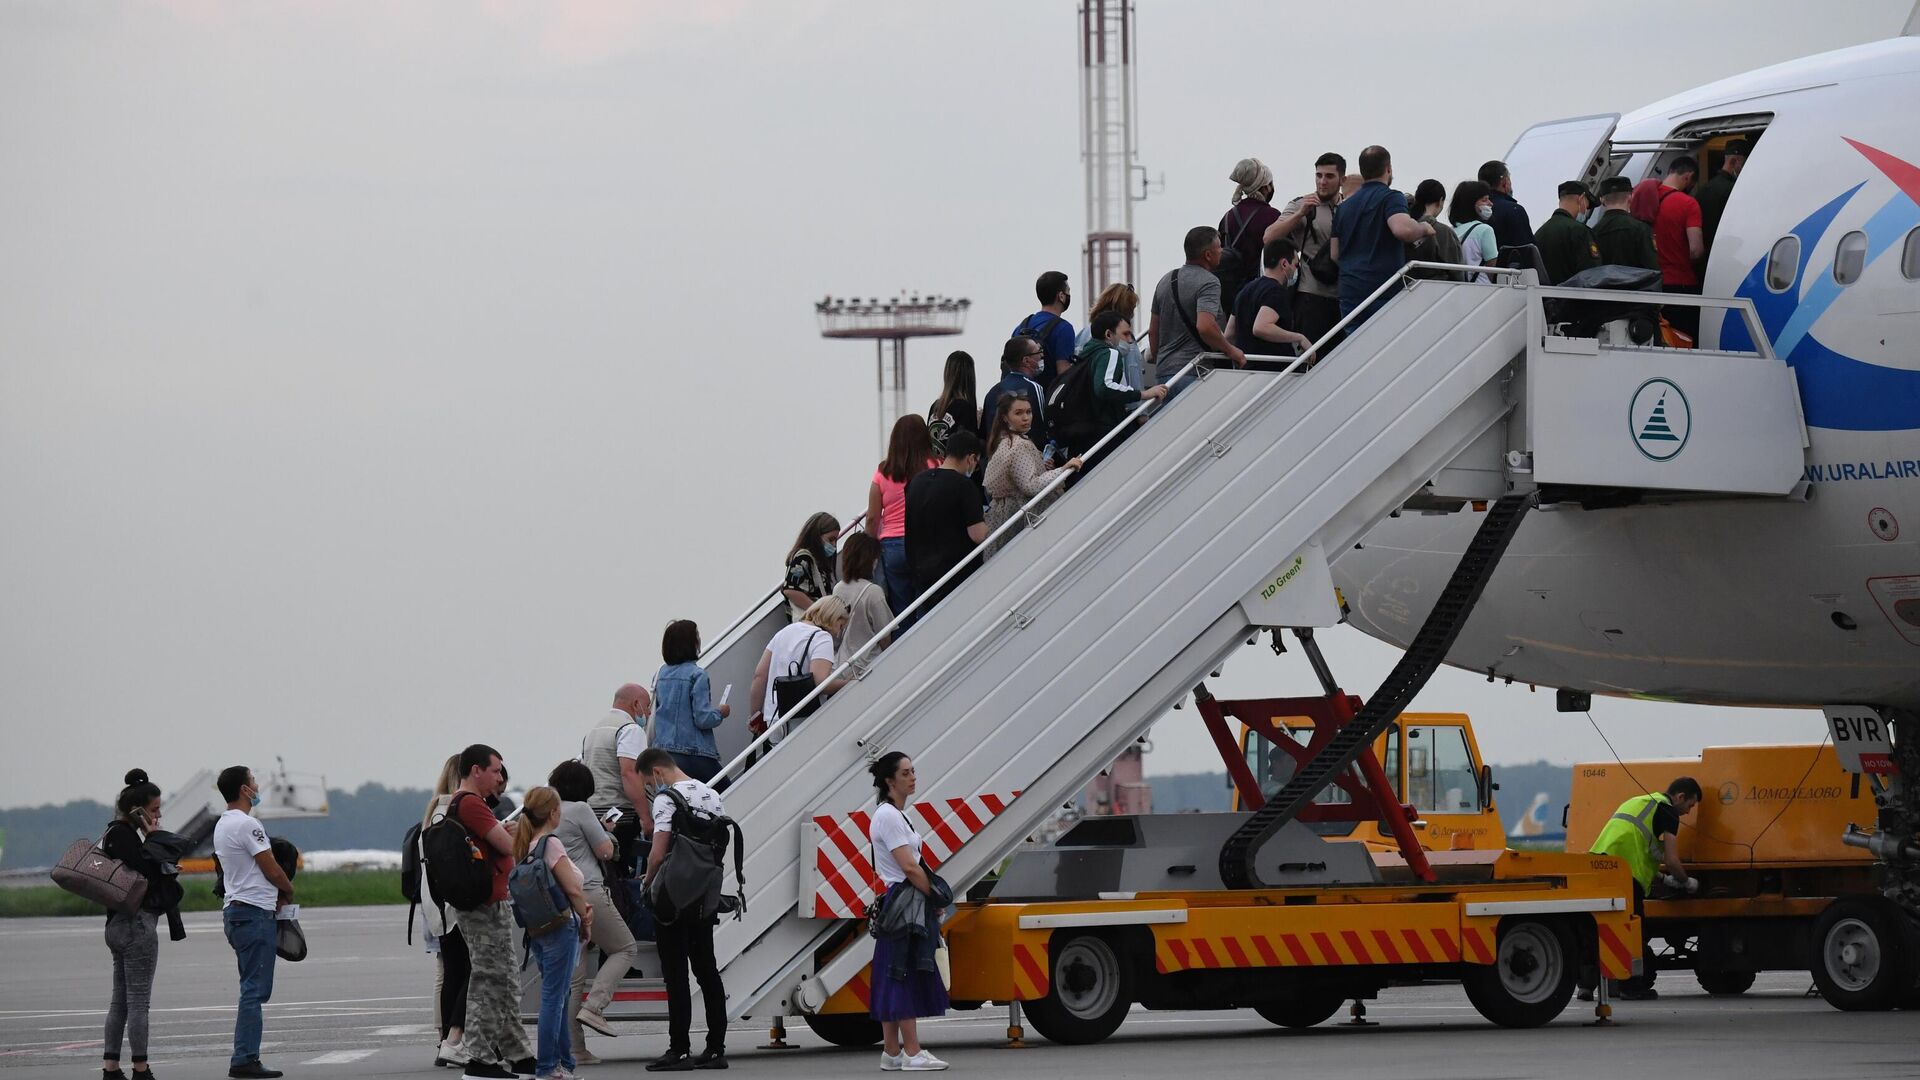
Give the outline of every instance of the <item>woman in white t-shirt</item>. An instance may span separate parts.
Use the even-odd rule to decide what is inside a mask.
[[[1491,188],[1477,180],[1461,181],[1454,190],[1449,206],[1448,217],[1460,241],[1462,263],[1469,266],[1498,265],[1500,251],[1492,228],[1488,223],[1492,214]],[[1490,280],[1488,274],[1479,274],[1470,279],[1483,284]]]
[[[908,963],[904,979],[893,976],[895,951],[911,947],[909,937],[896,938],[876,938],[871,970],[870,1013],[882,1024],[884,1039],[882,1067],[884,1071],[937,1071],[948,1065],[921,1047],[917,1029],[917,1018],[943,1015],[949,1005],[947,991],[937,971],[924,971]],[[921,862],[921,840],[904,812],[918,785],[913,760],[898,750],[883,756],[869,768],[879,799],[869,830],[872,863],[886,891],[879,903],[883,906],[908,888],[930,895],[933,886]]]
[[[581,944],[590,938],[595,913],[584,897],[582,874],[555,833],[562,820],[562,800],[554,788],[540,785],[527,792],[514,831],[513,855],[516,865],[534,856],[543,859],[572,909],[567,924],[529,939],[540,973],[541,985],[536,1044],[536,1080],[558,1080],[572,1075],[576,1067],[569,1030],[568,1003],[574,965],[581,950]]]
[[[830,678],[835,665],[836,639],[844,630],[849,620],[848,608],[844,602],[832,595],[813,602],[799,621],[781,629],[773,636],[758,663],[751,686],[751,700],[759,703],[760,710],[750,719],[749,732],[756,737],[763,734],[779,712],[774,683],[779,678],[795,673],[811,675],[814,685],[824,687],[823,696],[839,690],[848,680]],[[821,698],[815,698],[815,704],[799,715],[806,715],[816,709]],[[783,732],[775,735],[773,742],[779,742]]]

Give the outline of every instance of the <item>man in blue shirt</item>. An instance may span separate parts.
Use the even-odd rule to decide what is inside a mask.
[[[1039,447],[1044,448],[1047,437],[1047,424],[1045,412],[1045,396],[1036,380],[1035,372],[1042,358],[1042,346],[1030,338],[1015,336],[1005,344],[1001,363],[1002,379],[987,391],[981,403],[980,414],[980,438],[984,444],[990,434],[1000,399],[1007,394],[1028,398],[1033,403],[1034,419],[1028,437]]]
[[[1040,342],[1044,358],[1033,378],[1043,390],[1049,387],[1056,375],[1065,371],[1074,360],[1075,328],[1063,317],[1072,300],[1065,272],[1047,271],[1036,280],[1036,294],[1042,308],[1021,322],[1013,331],[1013,337],[1027,337]]]
[[[1391,188],[1392,170],[1389,152],[1377,144],[1362,151],[1358,162],[1363,184],[1354,194],[1341,202],[1335,212],[1331,250],[1339,265],[1339,295],[1342,317],[1351,313],[1382,285],[1394,278],[1407,261],[1406,245],[1434,235],[1432,225],[1412,219],[1404,195]],[[1369,316],[1376,307],[1362,314],[1360,320]]]
[[[1493,205],[1493,217],[1489,220],[1499,247],[1524,246],[1533,243],[1533,230],[1528,212],[1512,196],[1512,180],[1505,162],[1492,160],[1483,164],[1478,173],[1479,180],[1490,188]]]

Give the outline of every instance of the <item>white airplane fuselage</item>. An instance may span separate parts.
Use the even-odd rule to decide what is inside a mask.
[[[1548,507],[1525,522],[1448,659],[1456,666],[1542,685],[1701,703],[1798,706],[1858,701],[1920,710],[1920,163],[1920,38],[1899,38],[1778,65],[1690,91],[1622,118],[1611,136],[1617,172],[1639,181],[1667,154],[1651,144],[1728,121],[1728,128],[1765,124],[1725,211],[1702,282],[1706,295],[1751,298],[1775,350],[1796,372],[1809,441],[1805,500],[1700,500],[1596,510]],[[1357,627],[1397,646],[1410,641],[1479,522],[1479,514],[1390,518],[1333,565]],[[1719,344],[1719,319],[1703,322],[1702,345]],[[1581,174],[1582,159],[1547,184]],[[1552,207],[1527,206],[1537,225]]]

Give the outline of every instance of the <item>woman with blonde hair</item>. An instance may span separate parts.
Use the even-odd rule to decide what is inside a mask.
[[[816,710],[823,697],[843,687],[848,680],[832,678],[837,640],[849,623],[850,611],[839,597],[827,596],[810,605],[799,621],[781,629],[770,640],[757,665],[751,688],[751,698],[762,710],[754,715],[748,729],[757,738],[781,713],[782,706],[791,709],[798,701],[797,695],[783,702],[781,697],[807,685],[804,680],[810,677],[813,686],[822,687],[822,696],[796,714],[788,726]],[[782,736],[777,733],[773,741],[778,742]],[[783,684],[794,689],[783,690]]]
[[[1093,319],[1105,311],[1114,311],[1130,326],[1121,345],[1126,382],[1137,392],[1147,389],[1141,351],[1132,329],[1140,297],[1130,284],[1116,283],[1109,286],[1100,293],[1089,312],[1086,325],[1081,328],[1074,345],[1075,356],[1079,355],[1091,339],[1091,327]]]
[[[463,1067],[470,1062],[463,1048],[466,994],[471,969],[469,953],[461,931],[432,898],[422,859],[420,878],[421,911],[427,948],[436,960],[435,1021],[440,1039],[435,1062],[436,1067]],[[460,781],[459,753],[449,756],[444,764],[420,823],[421,833],[445,817]]]
[[[537,963],[541,981],[535,1068],[536,1080],[563,1080],[572,1076],[576,1067],[569,1030],[568,1006],[573,968],[584,941],[590,938],[594,912],[584,897],[582,874],[554,835],[562,819],[562,800],[554,787],[538,786],[527,792],[514,828],[513,855],[516,863],[543,860],[571,910],[564,923],[554,928],[527,927],[532,952]]]

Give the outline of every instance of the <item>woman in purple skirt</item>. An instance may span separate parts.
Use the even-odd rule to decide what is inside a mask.
[[[948,994],[930,957],[936,943],[911,934],[876,939],[872,968],[871,1015],[882,1024],[884,1039],[881,1071],[935,1071],[947,1069],[948,1064],[920,1047],[917,1018],[943,1015],[948,1006]],[[921,839],[903,813],[917,786],[915,767],[907,755],[898,751],[886,754],[870,767],[879,799],[871,824],[872,861],[886,890],[880,904],[892,903],[910,888],[926,896],[933,894],[933,884],[921,863]]]

